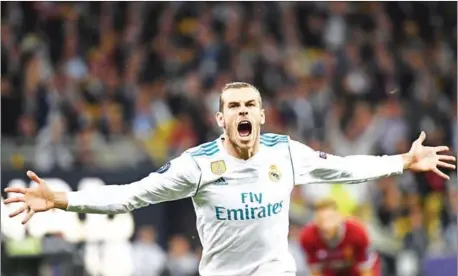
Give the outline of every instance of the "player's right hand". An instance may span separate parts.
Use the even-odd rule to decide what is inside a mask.
[[[34,187],[30,188],[16,187],[9,187],[5,189],[5,192],[10,193],[18,193],[22,195],[16,197],[12,197],[5,200],[4,203],[7,204],[18,202],[23,202],[24,205],[9,215],[10,217],[14,217],[26,211],[26,215],[22,222],[23,225],[28,222],[35,213],[39,212],[43,212],[54,208],[55,201],[54,198],[54,194],[49,188],[44,181],[40,178],[32,171],[28,171],[27,176],[33,181],[38,184]]]

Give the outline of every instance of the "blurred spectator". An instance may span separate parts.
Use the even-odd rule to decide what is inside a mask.
[[[327,121],[326,132],[327,130],[326,137],[328,137],[332,150],[336,155],[345,156],[356,154],[374,154],[379,137],[381,133],[380,126],[380,120],[377,115],[374,115],[369,106],[365,103],[361,102],[357,102],[353,107],[354,109],[345,114],[342,106],[335,106]]]
[[[343,156],[355,154],[397,154],[408,151],[411,143],[423,129],[427,134],[426,145],[448,144],[456,155],[458,150],[456,100],[457,83],[456,46],[456,2],[412,3],[303,2],[159,3],[120,2],[116,3],[88,2],[2,2],[1,55],[2,169],[7,170],[33,165],[40,171],[77,168],[84,170],[132,168],[134,175],[139,164],[145,164],[148,172],[190,147],[215,138],[222,133],[213,120],[219,106],[219,92],[226,82],[243,81],[252,83],[261,91],[267,116],[263,131],[285,133],[317,150]],[[458,250],[456,235],[456,187],[434,175],[406,173],[402,176],[360,185],[309,185],[293,190],[290,217],[304,224],[312,218],[307,203],[322,196],[333,196],[344,214],[364,217],[373,236],[375,248],[383,254],[387,275],[395,275],[398,254],[406,247],[427,256],[430,252]],[[183,237],[175,237],[170,244],[169,265],[171,274],[184,275],[195,272],[198,260]],[[151,233],[139,240],[154,240]],[[148,246],[139,241],[136,246]]]
[[[35,138],[36,132],[36,127],[34,119],[29,115],[24,115],[19,118],[19,123],[18,121],[19,126],[19,130],[18,131],[20,136],[25,139],[28,140]]]
[[[290,224],[289,237],[289,241],[288,248],[289,246],[289,251],[292,255],[296,264],[296,268],[297,270],[296,275],[299,276],[308,276],[309,272],[306,261],[306,256],[304,252],[303,252],[299,243],[299,237],[302,227],[302,223],[297,224],[293,222],[293,223]]]
[[[380,115],[381,119],[380,128],[380,149],[382,154],[391,155],[396,154],[401,152],[399,148],[399,144],[403,142],[408,136],[409,130],[407,123],[403,116],[404,111],[399,100],[394,97],[390,97],[385,103],[380,106]],[[402,148],[404,151],[409,149]]]
[[[387,237],[390,243],[387,242],[379,248],[382,249],[381,256],[383,260],[385,275],[395,275],[396,267],[396,258],[399,248],[393,244],[393,240],[403,240],[409,229],[409,225],[406,208],[403,203],[402,194],[393,178],[387,178],[378,182],[380,191],[378,203],[375,207],[375,213],[377,224]]]
[[[169,244],[167,267],[170,276],[188,276],[195,275],[198,269],[199,261],[196,256],[191,250],[190,244],[188,240],[183,236],[177,235],[172,237]]]
[[[36,144],[36,152],[35,167],[41,171],[48,171],[55,167],[67,169],[71,167],[73,160],[72,154],[68,148],[68,138],[65,132],[66,127],[64,119],[58,113],[50,117],[48,125],[40,131],[37,137]]]
[[[458,238],[456,234],[458,229],[458,220],[457,222],[458,214],[458,188],[456,174],[451,178],[446,198],[446,202],[444,206],[441,214],[442,218],[442,231],[445,239],[444,240],[447,250],[453,252],[458,252]]]
[[[458,152],[458,125],[457,116],[458,118],[457,111],[457,106],[458,104],[456,98],[452,106],[453,110],[451,124],[452,122],[451,131],[451,146],[453,150],[453,151],[456,155]]]
[[[165,271],[165,267],[167,258],[166,254],[162,248],[156,243],[156,235],[155,230],[153,226],[143,226],[138,230],[136,239],[133,243],[132,257],[133,261],[133,276],[142,276],[146,275],[155,276],[160,276]]]
[[[77,164],[83,167],[96,167],[97,165],[101,165],[101,159],[103,159],[103,155],[100,154],[103,150],[106,145],[106,143],[102,136],[95,127],[93,122],[89,118],[85,124],[77,135],[76,140],[76,156]]]
[[[425,257],[429,243],[427,234],[423,227],[424,223],[423,220],[423,216],[419,208],[413,208],[410,212],[410,219],[411,229],[406,235],[404,239],[406,249],[411,250],[416,253],[418,259],[421,260]]]

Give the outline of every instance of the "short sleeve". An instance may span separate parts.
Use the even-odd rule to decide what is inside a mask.
[[[310,265],[316,265],[320,262],[319,261],[316,256],[316,247],[315,236],[314,232],[311,227],[307,226],[301,231],[300,238],[300,243],[303,250],[306,255],[307,259],[307,263]]]
[[[355,246],[355,260],[359,268],[370,269],[374,264],[376,260],[376,253],[373,249],[370,244],[369,237],[362,225],[358,229],[358,233],[353,237],[356,239]]]

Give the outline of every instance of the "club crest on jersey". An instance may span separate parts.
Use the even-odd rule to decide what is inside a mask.
[[[226,165],[224,161],[222,160],[218,161],[215,161],[211,163],[211,169],[212,173],[216,174],[217,175],[222,175],[225,171],[226,173]]]
[[[278,182],[279,181],[281,177],[281,173],[279,169],[278,169],[276,165],[271,165],[269,169],[269,176],[270,180],[274,182]]]

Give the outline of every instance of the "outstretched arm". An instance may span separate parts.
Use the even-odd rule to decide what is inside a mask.
[[[92,189],[81,190],[76,192],[63,193],[50,190],[46,183],[33,172],[29,171],[26,173],[30,179],[38,184],[36,187],[30,188],[9,187],[4,190],[7,192],[23,194],[20,196],[12,197],[5,200],[5,204],[16,202],[24,202],[24,205],[16,211],[10,214],[10,218],[27,211],[27,214],[23,221],[23,225],[37,212],[41,212],[56,208],[68,211],[87,213],[97,213],[106,214],[123,213],[152,204],[168,201],[180,199],[193,196],[197,188],[201,172],[194,160],[188,154],[184,154],[165,165],[157,171],[138,181],[129,184],[121,185],[113,185],[103,186]]]
[[[384,177],[401,174],[405,170],[410,170],[416,172],[422,172],[431,171],[448,180],[448,176],[439,170],[439,167],[454,169],[455,157],[439,153],[449,150],[447,146],[427,147],[422,144],[426,137],[423,131],[420,136],[413,144],[409,152],[404,154],[388,156],[355,155],[344,157],[335,156],[315,151],[301,143],[294,141],[290,141],[291,151],[295,174],[295,184],[309,184],[328,183],[332,184],[343,183],[359,183]]]

